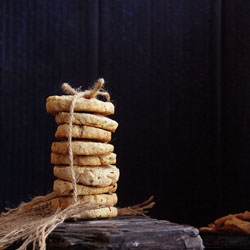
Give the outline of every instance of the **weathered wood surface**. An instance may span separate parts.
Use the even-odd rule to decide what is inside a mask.
[[[59,249],[76,250],[80,249],[83,250],[87,249],[90,250],[117,250],[115,249],[123,250],[132,249],[154,250],[191,249],[196,250],[204,249],[201,237],[200,237],[198,229],[190,226],[185,226],[169,222],[164,220],[160,220],[136,216],[134,217],[121,216],[113,219],[99,220],[84,221],[70,222],[66,222],[56,228],[50,235],[47,241],[47,250],[55,250]]]
[[[204,244],[207,250],[212,249],[218,249],[216,250],[222,249],[224,250],[228,249],[232,250],[235,249],[246,250],[250,250],[250,235],[241,234],[237,233],[219,232],[201,232],[200,235],[201,236],[203,240],[203,244]]]

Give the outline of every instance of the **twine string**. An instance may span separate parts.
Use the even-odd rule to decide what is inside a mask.
[[[77,200],[77,186],[75,174],[73,166],[73,158],[72,141],[72,129],[73,117],[75,104],[81,93],[77,93],[75,94],[70,107],[70,118],[68,130],[68,140],[69,152],[69,156],[70,170],[72,179],[73,191],[73,199],[76,204]]]
[[[110,97],[108,92],[104,91],[101,90],[104,84],[104,79],[100,78],[95,84],[91,90],[79,91],[79,89],[75,89],[73,88],[67,83],[62,84],[62,89],[63,89],[65,93],[69,94],[74,95],[74,96],[71,103],[70,110],[70,115],[68,131],[68,143],[69,151],[68,149],[69,155],[69,162],[71,175],[73,190],[73,197],[74,203],[77,203],[77,184],[74,169],[74,161],[73,163],[74,158],[72,146],[72,129],[73,123],[74,111],[75,103],[76,103],[78,99],[83,97],[88,99],[95,98],[99,95],[104,96],[109,103],[110,101]]]

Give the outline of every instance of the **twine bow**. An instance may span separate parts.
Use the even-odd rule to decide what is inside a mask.
[[[104,80],[103,78],[99,78],[92,88],[93,89],[82,91],[80,91],[80,88],[76,89],[72,88],[68,83],[64,83],[62,84],[62,88],[65,93],[73,95],[77,95],[79,97],[83,97],[88,99],[95,98],[100,95],[100,96],[104,96],[109,103],[110,101],[110,97],[109,93],[101,89],[104,85]]]

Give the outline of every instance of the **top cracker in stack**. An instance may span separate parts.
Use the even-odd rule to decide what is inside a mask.
[[[60,96],[51,96],[46,99],[46,109],[48,113],[55,115],[55,120],[58,125],[55,135],[56,141],[52,143],[51,150],[51,163],[54,164],[54,174],[57,178],[54,182],[54,192],[58,193],[59,197],[52,202],[53,209],[61,208],[63,209],[74,202],[72,195],[73,188],[71,170],[69,164],[69,144],[68,142],[70,121],[72,123],[71,132],[72,140],[73,166],[77,187],[77,196],[79,202],[88,202],[88,204],[101,205],[109,206],[83,212],[79,217],[84,219],[113,217],[117,215],[117,209],[115,206],[117,202],[117,194],[115,193],[119,176],[119,169],[113,164],[116,164],[116,155],[114,152],[114,146],[110,143],[112,135],[118,126],[117,122],[106,116],[114,114],[114,106],[111,102],[107,102],[92,98],[80,97],[75,101],[73,116],[70,115],[70,110],[74,95],[64,95]]]

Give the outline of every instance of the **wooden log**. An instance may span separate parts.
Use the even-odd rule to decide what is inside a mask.
[[[197,229],[191,226],[175,224],[167,221],[138,216],[121,216],[114,219],[66,222],[57,227],[50,235],[47,240],[47,250],[55,250],[59,249],[64,250],[75,250],[79,249],[84,250],[106,250],[111,249],[116,250],[138,249],[149,250],[178,249],[191,249],[196,250],[204,249],[202,240]]]

